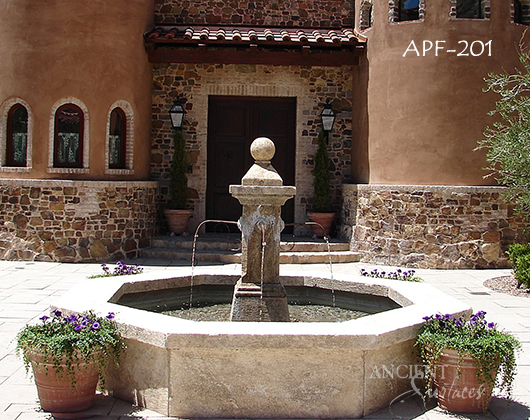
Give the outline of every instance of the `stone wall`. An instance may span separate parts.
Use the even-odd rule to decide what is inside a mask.
[[[265,25],[319,27],[341,26],[346,27],[353,27],[354,10],[353,1],[349,2],[334,0],[276,1],[266,1],[260,0],[248,2],[242,2],[234,0],[227,0],[223,2],[204,0],[191,2],[187,1],[167,0],[155,0],[155,18],[158,23],[177,24],[240,25]]]
[[[499,268],[509,266],[505,252],[510,244],[516,242],[526,242],[528,238],[527,231],[529,224],[514,212],[513,207],[503,200],[504,189],[500,187],[419,186],[357,185],[343,185],[344,204],[342,212],[342,223],[352,227],[351,249],[360,253],[362,262],[410,267],[455,269],[460,268]]]
[[[62,180],[5,180],[0,181],[0,259],[9,260],[79,262],[104,261],[138,257],[140,248],[149,246],[150,238],[154,235],[157,200],[157,182],[72,181]]]
[[[172,152],[172,131],[169,120],[168,111],[176,96],[184,98],[186,110],[184,131],[186,138],[190,169],[188,185],[191,193],[190,205],[194,210],[194,216],[190,222],[189,230],[193,231],[199,222],[205,218],[207,164],[208,96],[273,97],[296,97],[296,151],[295,176],[297,191],[295,198],[295,223],[305,222],[306,209],[311,207],[313,193],[311,172],[314,165],[313,157],[316,151],[318,131],[321,125],[319,116],[325,102],[329,99],[338,118],[330,135],[328,152],[330,156],[334,207],[339,208],[342,182],[351,178],[352,94],[352,70],[351,66],[333,67],[310,67],[288,66],[200,64],[154,64],[153,69],[153,94],[151,175],[152,179],[160,181],[161,207],[165,205]]]

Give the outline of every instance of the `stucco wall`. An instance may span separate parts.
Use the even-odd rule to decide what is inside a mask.
[[[316,151],[317,134],[321,124],[319,115],[325,102],[329,98],[337,115],[334,129],[330,136],[329,151],[333,166],[332,173],[333,195],[336,208],[340,206],[340,185],[343,180],[350,178],[350,161],[352,105],[352,70],[351,66],[317,68],[252,65],[213,65],[155,64],[154,69],[152,155],[152,178],[160,181],[163,206],[168,183],[168,172],[172,151],[172,130],[169,123],[168,109],[178,94],[186,99],[185,133],[192,171],[188,176],[192,195],[191,205],[194,209],[194,216],[190,223],[191,230],[205,218],[205,202],[206,188],[208,99],[209,95],[228,96],[281,97],[295,97],[297,105],[296,114],[296,158],[295,179],[297,190],[295,198],[295,222],[305,222],[306,210],[312,203],[312,180],[313,156]]]
[[[485,85],[483,78],[490,72],[511,71],[518,64],[517,49],[522,33],[528,27],[510,22],[510,2],[505,0],[491,0],[491,19],[451,19],[451,2],[444,0],[429,0],[425,5],[424,19],[409,22],[389,23],[389,2],[373,1],[373,27],[362,32],[368,39],[367,56],[357,71],[356,78],[367,82],[367,93],[359,92],[361,101],[355,100],[355,124],[360,128],[354,132],[352,153],[354,178],[356,182],[378,184],[487,185],[494,182],[491,178],[484,179],[485,172],[481,169],[486,165],[484,153],[472,151],[482,137],[483,128],[493,120],[486,113],[493,108],[497,96],[481,92]],[[492,40],[491,57],[487,48],[483,54],[474,56],[467,50],[468,56],[458,56],[467,41],[469,46],[476,40],[484,44]],[[434,47],[423,55],[423,40],[431,41]],[[413,40],[420,54],[407,50]],[[478,55],[481,45],[477,43],[473,52]],[[435,51],[436,40],[443,49]],[[358,10],[362,1],[356,0]],[[359,13],[355,25],[359,27]]]
[[[5,0],[0,3],[0,97],[0,104],[15,98],[23,100],[29,107],[32,129],[31,168],[24,170],[0,170],[0,177],[38,178],[149,179],[149,158],[151,71],[143,43],[143,34],[152,23],[154,14],[152,1],[143,0],[90,0]],[[89,119],[87,138],[89,143],[88,167],[82,170],[50,170],[50,126],[54,105],[67,98],[73,98],[83,104],[87,111],[85,117]],[[111,106],[117,101],[126,101],[131,107],[133,116],[134,146],[133,168],[112,174],[105,173],[105,147],[108,116]]]

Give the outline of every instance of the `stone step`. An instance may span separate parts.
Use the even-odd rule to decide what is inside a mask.
[[[349,243],[333,241],[328,244],[319,240],[313,240],[306,238],[288,238],[288,240],[282,240],[280,247],[280,263],[285,264],[329,263],[331,258],[332,263],[358,262],[360,259],[359,254],[349,251]],[[203,239],[199,237],[196,244],[195,262],[241,263],[240,242],[240,236],[236,234],[228,235],[204,235]],[[178,260],[191,262],[193,241],[192,237],[165,236],[152,239],[152,248],[142,250],[141,256],[146,258]]]
[[[280,257],[280,264],[304,264],[329,263],[331,258],[331,263],[339,263],[358,262],[360,258],[359,254],[351,251],[336,251],[329,254],[326,252],[281,252]],[[141,256],[144,258],[163,259],[187,261],[191,263],[192,253],[186,250],[179,250],[164,248],[151,248],[142,250]],[[196,251],[195,256],[195,262],[241,263],[241,253],[237,252],[221,251]]]
[[[317,239],[313,240],[306,238],[291,238],[288,234],[281,240],[280,249],[283,252],[328,252],[349,251],[349,244],[346,242],[341,242],[334,240],[330,240],[329,245],[322,239]],[[200,251],[205,250],[239,251],[241,240],[240,235],[236,234],[228,235],[207,235],[198,237],[196,243],[196,250]],[[165,248],[191,251],[193,248],[193,236],[163,236],[152,238],[151,243],[151,248]]]

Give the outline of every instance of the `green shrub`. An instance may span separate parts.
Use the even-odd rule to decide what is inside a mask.
[[[330,161],[327,149],[326,135],[322,129],[318,136],[318,147],[314,159],[315,165],[313,171],[313,184],[314,194],[313,211],[326,213],[333,212],[333,209],[331,195],[330,170]]]
[[[530,287],[530,244],[512,244],[509,248],[508,253],[512,266],[513,273],[515,278],[518,283],[518,287],[525,285],[526,287]]]
[[[188,168],[187,157],[185,147],[186,142],[183,133],[181,129],[174,129],[174,147],[170,170],[170,181],[169,185],[170,201],[170,209],[185,209],[188,201],[188,185],[187,172]]]

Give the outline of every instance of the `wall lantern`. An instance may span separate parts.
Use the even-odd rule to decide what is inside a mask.
[[[331,104],[327,103],[326,103],[320,115],[322,123],[323,130],[327,133],[328,133],[332,130],[336,117],[336,115],[331,106]]]
[[[175,101],[171,108],[170,107],[169,113],[171,121],[171,124],[173,129],[182,128],[185,111],[182,105],[179,101]]]

